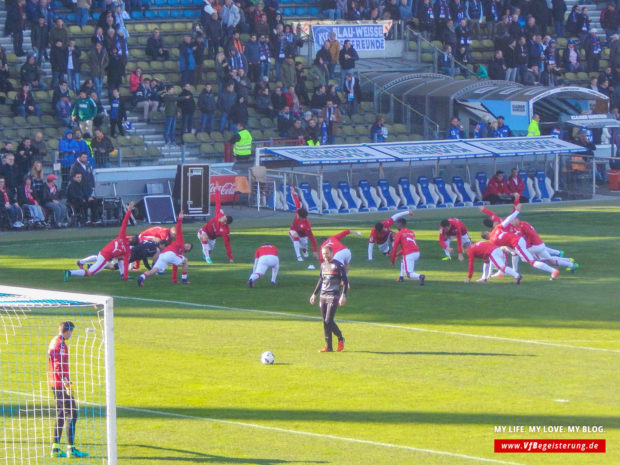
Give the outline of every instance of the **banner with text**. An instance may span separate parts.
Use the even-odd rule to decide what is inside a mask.
[[[541,137],[517,137],[486,139],[473,139],[466,141],[469,145],[491,152],[498,156],[533,155],[538,155],[562,153],[572,153],[586,151],[583,147],[564,141],[553,136],[545,136]]]
[[[385,144],[373,144],[372,147],[380,151],[390,155],[399,160],[406,161],[436,159],[489,157],[493,155],[486,150],[480,149],[461,141],[453,140],[449,141],[427,141]]]
[[[221,202],[226,203],[234,202],[237,200],[237,196],[235,192],[235,175],[218,175],[210,177],[210,198],[212,199],[211,204],[214,204],[214,195],[215,191],[219,191],[221,196]]]
[[[302,146],[298,148],[291,147],[285,148],[267,148],[266,153],[296,161],[301,164],[330,164],[353,163],[368,163],[390,161],[395,161],[393,157],[375,150],[370,147],[362,145],[345,145],[339,146],[336,145],[332,146],[316,146],[312,147]]]
[[[315,48],[315,52],[318,51],[329,37],[332,32],[335,34],[342,48],[345,40],[350,40],[353,48],[357,51],[381,51],[385,50],[385,43],[384,28],[382,24],[354,24],[340,25],[336,24],[330,25],[324,24],[322,25],[311,25],[312,35]]]

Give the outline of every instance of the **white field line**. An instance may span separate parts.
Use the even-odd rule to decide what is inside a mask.
[[[271,426],[228,420],[182,414],[142,408],[117,406],[117,409],[173,418],[197,420],[209,422],[282,433],[294,435],[327,439],[358,444],[363,444],[378,447],[401,450],[456,458],[478,462],[506,465],[523,465],[518,463],[486,458],[430,449],[367,440],[295,430]],[[33,395],[24,392],[5,390],[0,391],[9,394],[31,397]],[[101,408],[101,404],[84,401],[80,401],[81,404],[85,404]],[[48,397],[39,395],[35,397],[46,398]]]
[[[456,336],[527,344],[570,349],[599,352],[616,353],[620,354],[620,350],[591,347],[579,346],[534,340],[485,335],[439,330],[409,326],[363,321],[343,319],[338,320],[347,323],[375,326],[379,327],[409,331],[413,331]],[[312,320],[321,320],[321,317],[315,316],[298,314],[265,310],[230,307],[179,301],[136,297],[120,296],[112,296],[116,299],[122,299],[146,302],[166,304],[212,309],[264,314],[277,316],[281,316]]]

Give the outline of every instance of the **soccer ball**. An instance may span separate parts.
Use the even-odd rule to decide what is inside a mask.
[[[260,359],[261,363],[265,365],[269,365],[274,364],[275,360],[275,357],[273,353],[269,351],[266,351],[261,354],[261,358]]]

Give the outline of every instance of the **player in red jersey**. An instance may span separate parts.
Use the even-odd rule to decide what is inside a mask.
[[[225,246],[227,255],[230,263],[234,263],[230,242],[230,230],[229,226],[233,221],[233,217],[225,215],[221,207],[221,195],[218,189],[214,192],[215,206],[215,216],[202,226],[196,235],[201,242],[203,254],[205,261],[210,264],[212,261],[210,254],[215,246],[217,237],[221,237]]]
[[[474,263],[476,258],[481,258],[484,264],[481,278],[476,282],[487,282],[491,268],[491,263],[501,271],[515,278],[515,283],[520,285],[521,277],[514,269],[506,266],[505,255],[501,249],[490,242],[486,241],[480,241],[473,244],[468,248],[467,253],[469,263],[466,283],[470,283],[474,270]]]
[[[579,265],[573,259],[569,258],[560,257],[558,250],[548,248],[542,240],[532,225],[517,218],[514,222],[515,226],[518,227],[526,241],[527,249],[535,259],[545,262],[552,265],[561,266],[565,267],[573,273],[575,272]],[[513,255],[512,260],[513,269],[518,270],[519,257]],[[552,253],[557,254],[558,255],[552,255]]]
[[[279,268],[279,261],[277,248],[272,244],[265,242],[255,251],[255,259],[252,273],[249,278],[248,282],[248,286],[253,289],[254,282],[267,272],[270,267],[272,269],[271,276],[271,284],[275,286]]]
[[[330,247],[333,253],[333,259],[342,264],[347,272],[349,268],[352,257],[351,251],[339,241],[351,233],[361,238],[361,232],[347,229],[326,239],[321,245],[321,250],[325,247]],[[323,261],[322,255],[320,258],[321,264]]]
[[[157,243],[164,241],[169,243],[175,240],[176,236],[176,227],[174,226],[170,228],[162,227],[158,226],[154,226],[143,231],[138,235],[140,242],[151,241]]]
[[[289,235],[293,243],[293,246],[297,261],[303,261],[302,257],[308,257],[308,240],[309,238],[312,245],[314,258],[319,259],[316,240],[313,234],[310,222],[307,218],[308,214],[307,210],[303,208],[299,198],[293,186],[291,186],[290,191],[295,203],[296,213],[295,217],[289,231]]]
[[[96,258],[95,262],[86,269],[82,268],[83,264],[88,262],[89,258],[78,260],[77,264],[81,268],[77,270],[64,270],[64,280],[68,281],[69,277],[74,276],[88,277],[96,274],[103,270],[107,263],[115,258],[119,259],[119,268],[123,273],[122,275],[124,280],[128,280],[128,275],[130,252],[130,241],[126,234],[127,227],[134,205],[133,201],[128,204],[127,210],[124,216],[118,236],[107,244],[99,253]]]
[[[418,279],[422,287],[425,282],[425,274],[420,274],[415,272],[415,262],[419,259],[420,255],[414,232],[406,227],[407,223],[405,218],[400,218],[396,223],[399,232],[395,234],[391,257],[391,263],[394,264],[397,255],[402,255],[400,271],[398,282],[403,282],[405,273],[411,279]]]
[[[184,241],[182,226],[184,215],[182,210],[177,217],[176,231],[177,232],[175,241],[166,247],[160,254],[152,268],[139,276],[137,282],[139,287],[143,287],[145,280],[156,273],[161,274],[164,272],[168,265],[172,265],[173,269],[172,274],[172,282],[177,283],[177,271],[179,266],[182,266],[182,284],[191,284],[188,280],[188,263],[187,259],[184,255],[185,252],[189,252],[194,246],[190,243]]]
[[[454,250],[450,247],[450,243],[453,238],[456,238],[457,244],[458,261],[464,261],[463,251],[471,244],[471,240],[468,234],[467,229],[462,221],[457,218],[449,218],[442,220],[440,223],[439,236],[439,242],[446,256],[441,260],[451,260],[451,254]]]
[[[73,395],[73,387],[70,377],[68,348],[66,342],[71,338],[75,325],[70,320],[60,323],[58,334],[50,341],[48,348],[48,384],[52,391],[56,402],[56,420],[54,428],[54,441],[51,452],[52,457],[85,457],[89,454],[79,451],[74,444],[76,425],[79,410]],[[62,450],[60,444],[62,433],[66,426],[67,433],[67,454]]]
[[[551,280],[555,280],[559,274],[559,270],[553,268],[541,261],[535,260],[531,253],[528,252],[526,243],[521,233],[515,225],[514,221],[518,216],[520,212],[521,204],[515,205],[515,211],[500,223],[494,226],[491,232],[486,231],[482,233],[482,237],[488,240],[498,247],[506,247],[515,252],[522,259],[533,267],[551,274]]]
[[[376,223],[370,234],[368,246],[368,260],[373,261],[373,254],[374,244],[376,244],[381,253],[389,257],[390,249],[394,235],[392,230],[389,228],[399,219],[408,215],[413,215],[413,211],[404,211],[396,214],[386,220]]]

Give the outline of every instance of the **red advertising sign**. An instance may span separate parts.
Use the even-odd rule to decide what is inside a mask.
[[[211,200],[216,190],[220,192],[221,197],[221,201],[224,203],[234,202],[237,200],[237,196],[235,193],[235,180],[236,176],[232,175],[227,175],[223,176],[210,176],[210,196]],[[211,204],[215,204],[212,201]]]

